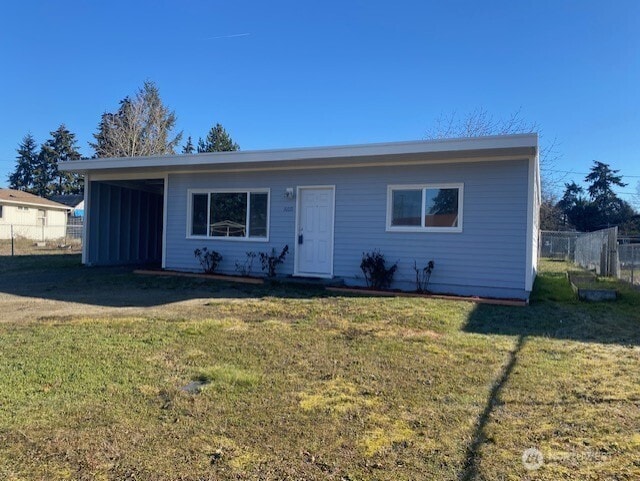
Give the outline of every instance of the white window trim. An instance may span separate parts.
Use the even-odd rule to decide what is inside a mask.
[[[438,183],[436,184],[396,184],[387,186],[387,205],[386,228],[386,232],[421,232],[444,233],[463,233],[463,217],[464,183]],[[424,222],[425,210],[424,193],[425,189],[451,189],[458,188],[458,227],[408,226],[392,226],[392,192],[395,190],[422,190],[423,194],[422,203],[421,222]]]
[[[186,238],[202,240],[232,242],[269,242],[270,232],[270,208],[271,196],[269,188],[217,188],[213,189],[187,189],[187,207]],[[214,193],[244,193],[248,194],[255,193],[265,193],[268,195],[267,200],[267,230],[266,237],[232,237],[203,235],[192,235],[192,200],[194,194],[209,194],[207,205],[207,219],[210,219],[210,194]],[[250,203],[248,198],[247,209],[246,224],[246,232],[249,233]]]
[[[42,219],[42,226],[48,226],[48,211],[45,209],[37,209],[36,216],[36,220],[39,221]],[[42,215],[39,214],[42,212]]]

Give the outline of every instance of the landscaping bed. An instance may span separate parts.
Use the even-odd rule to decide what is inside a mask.
[[[617,290],[611,284],[598,278],[594,273],[587,271],[572,271],[567,274],[572,287],[580,299],[583,300],[595,302],[616,300],[617,296]]]

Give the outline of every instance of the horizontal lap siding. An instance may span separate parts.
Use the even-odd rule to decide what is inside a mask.
[[[424,266],[429,259],[436,261],[430,288],[456,291],[456,286],[475,286],[479,294],[486,293],[480,287],[508,290],[523,291],[526,266],[527,188],[528,160],[511,161],[389,167],[212,174],[173,174],[169,176],[168,191],[167,268],[193,270],[200,269],[192,251],[205,246],[218,251],[225,257],[219,268],[223,272],[234,273],[236,261],[243,262],[247,251],[266,251],[274,247],[279,251],[285,244],[289,244],[290,254],[278,271],[283,274],[293,273],[295,229],[295,200],[285,199],[285,188],[308,185],[336,185],[334,274],[352,284],[361,284],[360,259],[364,251],[379,249],[391,263],[398,261],[395,287],[414,289],[413,261]],[[210,188],[271,188],[270,242],[245,242],[216,240],[186,239],[187,203],[187,189]],[[464,182],[464,217],[462,233],[422,233],[386,232],[387,185],[391,184],[454,183]],[[261,272],[257,258],[253,272]]]

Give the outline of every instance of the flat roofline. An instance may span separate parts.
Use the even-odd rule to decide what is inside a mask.
[[[467,156],[476,157],[485,152],[495,155],[499,153],[506,155],[536,155],[538,147],[538,133],[522,134],[412,141],[317,147],[311,147],[189,154],[176,154],[156,156],[115,158],[84,159],[59,163],[59,170],[66,171],[88,172],[95,171],[124,171],[132,169],[156,168],[172,170],[176,168],[229,166],[234,165],[249,167],[267,163],[280,163],[284,164],[292,162],[325,161],[342,159],[346,162],[364,157],[371,158],[385,157],[389,159],[426,154],[436,158],[440,154],[459,153],[461,158]]]

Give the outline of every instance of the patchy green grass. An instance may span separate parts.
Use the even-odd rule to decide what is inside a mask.
[[[258,286],[235,286],[220,282],[134,276],[124,269],[84,269],[74,257],[0,259],[0,480],[34,479],[334,479],[338,480],[437,479],[639,479],[640,471],[640,294],[622,285],[618,302],[598,304],[578,302],[566,279],[567,263],[544,262],[529,308],[494,306],[431,299],[339,297],[321,291]],[[524,449],[539,448],[546,461],[538,471],[525,471],[521,460]],[[181,388],[194,379],[209,383],[198,395],[185,392]]]
[[[214,387],[229,388],[237,388],[254,387],[260,382],[260,376],[256,373],[227,364],[215,365],[210,367],[198,369],[198,373],[193,378],[193,379]]]

